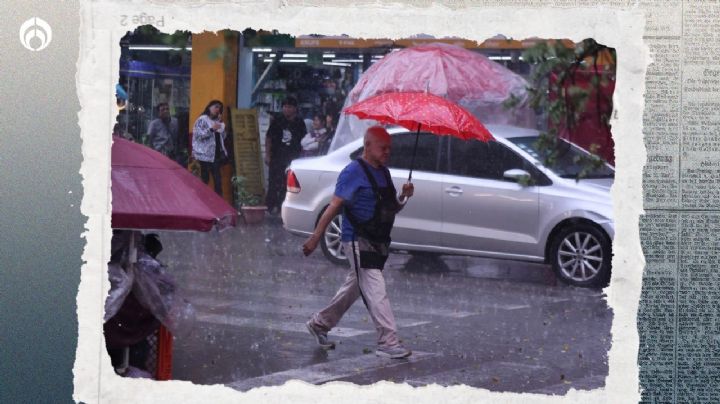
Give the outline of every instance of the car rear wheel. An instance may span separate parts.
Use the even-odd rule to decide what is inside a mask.
[[[342,219],[341,215],[336,215],[327,227],[320,242],[322,251],[328,260],[337,265],[348,266],[348,262],[344,253],[341,241],[341,237]]]
[[[554,239],[550,253],[551,264],[556,275],[559,279],[568,284],[585,287],[602,287],[606,286],[610,278],[612,253],[610,240],[602,231],[593,226],[585,224],[577,224],[561,230]]]

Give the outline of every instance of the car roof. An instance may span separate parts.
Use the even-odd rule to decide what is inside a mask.
[[[501,138],[530,137],[537,137],[539,133],[537,130],[531,129],[508,125],[500,125],[490,124],[485,126],[495,138]],[[407,132],[412,132],[405,128],[400,126],[388,126],[388,133],[393,134]]]
[[[531,129],[508,125],[502,125],[490,124],[485,126],[491,133],[494,137],[506,139],[520,137],[536,137],[540,134],[537,130]],[[344,155],[350,149],[355,149],[362,145],[362,137],[360,137],[330,152],[333,153],[340,150],[344,150],[343,152],[339,152],[339,155]],[[411,131],[401,126],[395,125],[390,125],[386,127],[391,135],[402,133],[410,133]]]

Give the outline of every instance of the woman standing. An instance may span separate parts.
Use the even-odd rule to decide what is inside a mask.
[[[223,103],[218,100],[211,100],[203,112],[195,122],[193,127],[192,148],[193,157],[200,163],[201,169],[201,178],[207,185],[209,182],[209,176],[212,174],[215,192],[222,197],[222,189],[220,169],[223,160],[227,158],[227,152],[224,145],[224,140],[226,136],[225,130],[225,126],[222,120]]]

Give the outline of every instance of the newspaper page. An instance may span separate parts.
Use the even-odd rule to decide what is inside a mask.
[[[620,361],[623,366],[608,378],[607,388],[625,376],[631,384],[638,378],[634,366],[639,366],[639,395],[626,395],[628,403],[638,398],[647,403],[676,402],[720,402],[719,379],[720,331],[717,320],[717,284],[720,280],[716,268],[720,222],[720,189],[715,182],[720,175],[717,98],[720,87],[720,47],[717,42],[720,30],[720,1],[648,0],[479,0],[438,4],[429,1],[407,2],[428,32],[446,32],[432,25],[432,16],[463,10],[470,12],[486,8],[500,11],[495,17],[525,11],[562,10],[569,19],[576,15],[587,19],[589,9],[603,15],[607,10],[640,12],[644,29],[643,40],[652,60],[644,74],[644,113],[613,119],[613,136],[630,119],[642,120],[645,152],[637,149],[638,165],[645,163],[642,178],[645,214],[640,217],[639,238],[646,262],[636,324],[614,323],[613,330],[630,336],[618,344],[639,340],[639,347],[622,352],[639,353],[630,357],[611,356],[610,361]],[[108,28],[86,27],[83,36],[87,54],[81,57],[79,81],[92,96],[104,94],[88,81],[93,74],[117,76],[110,66],[98,65],[91,57],[95,45],[109,46],[118,39],[111,22],[121,11],[113,2],[94,2],[94,6],[85,5],[82,13],[86,24],[107,24]],[[126,397],[139,397],[129,390],[150,388],[150,384],[130,385],[112,378],[109,370],[83,365],[96,360],[96,343],[88,350],[88,338],[95,338],[92,325],[81,317],[80,358],[76,373],[76,398],[93,397],[104,394],[79,379],[98,378],[107,386],[112,384],[126,390]],[[441,390],[426,388],[422,393],[424,399],[457,398],[510,402],[574,402],[620,402],[618,395],[543,397],[532,395],[478,395],[465,389]],[[308,18],[316,17],[308,9],[318,6],[337,7],[336,12],[353,7],[341,0],[327,1],[290,1],[270,7],[278,18],[293,16],[300,11]],[[224,28],[229,8],[203,7],[194,11],[207,22],[184,27],[175,22],[169,23],[166,29],[218,30]],[[253,391],[242,397],[250,401],[264,399],[278,403],[288,396],[308,398],[315,391],[302,384],[287,383],[290,389]],[[371,400],[396,395],[408,402],[421,397],[403,388],[383,385],[381,389],[363,390],[364,398]],[[298,22],[281,23],[257,12],[258,23],[274,22],[277,28],[299,33]],[[324,388],[323,392],[346,398],[354,392],[348,386],[335,384]],[[162,388],[160,394],[169,399],[188,399],[186,385],[181,389]],[[192,390],[198,396],[232,398],[228,389]],[[78,299],[99,301],[106,291],[107,285],[102,290],[82,289]],[[622,275],[615,274],[607,291],[614,300],[613,290],[625,290]],[[109,147],[104,141],[84,137],[84,150]],[[159,10],[170,2],[158,2],[142,10],[163,14]],[[96,308],[83,308],[85,318],[97,316]],[[248,17],[238,17],[234,28],[248,24]],[[625,257],[616,251],[615,264],[626,264]],[[387,30],[388,35],[403,35],[407,29]],[[346,30],[357,35],[365,31],[349,25]],[[98,124],[88,115],[81,115],[87,125]],[[179,21],[188,21],[182,10],[175,10]],[[624,90],[616,90],[616,110]],[[89,183],[84,184],[102,186],[103,181],[96,179]],[[102,242],[94,241],[95,247],[108,244],[109,237]],[[636,110],[629,108],[615,112],[631,114]],[[622,69],[623,54],[619,54],[619,64]],[[608,46],[623,47],[619,42]],[[320,23],[316,29],[329,27]],[[616,315],[626,308],[617,308]]]
[[[719,47],[720,4],[716,1],[665,1],[646,3],[648,22],[645,38],[653,59],[647,73],[645,101],[644,132],[647,157],[643,181],[646,215],[641,219],[640,236],[646,261],[640,307],[638,315],[640,380],[643,402],[718,402],[720,398],[720,326],[718,322],[718,240],[720,189],[717,178],[720,174],[719,97],[720,84]]]

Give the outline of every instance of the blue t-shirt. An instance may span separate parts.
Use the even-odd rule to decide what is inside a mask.
[[[372,186],[365,172],[358,161],[353,161],[342,170],[338,177],[334,195],[344,200],[345,207],[347,207],[356,220],[363,222],[368,220],[373,217],[376,201]],[[345,242],[352,241],[354,234],[354,228],[343,212],[342,231],[341,241]],[[387,183],[383,168],[373,168],[370,164],[365,164],[373,176],[379,188],[386,187]]]

